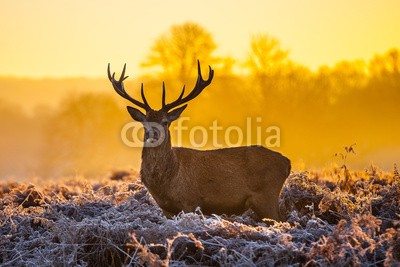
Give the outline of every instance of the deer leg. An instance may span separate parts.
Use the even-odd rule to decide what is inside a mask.
[[[172,219],[172,218],[175,214],[172,213],[164,209],[162,209],[163,215],[168,219]]]
[[[251,203],[250,207],[256,214],[259,218],[260,220],[265,218],[268,219],[272,219],[278,221],[280,221],[279,211],[278,206],[278,202],[274,203],[271,203],[271,199],[275,199],[274,198],[266,197],[266,195],[264,194],[257,194],[251,198],[250,203]]]

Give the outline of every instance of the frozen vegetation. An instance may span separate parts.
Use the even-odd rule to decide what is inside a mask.
[[[341,168],[316,172],[292,173],[284,186],[281,196],[281,213],[287,218],[287,222],[257,221],[251,211],[241,216],[228,217],[216,215],[206,216],[199,210],[193,213],[183,213],[170,220],[165,218],[134,172],[115,172],[109,178],[99,181],[74,178],[51,182],[35,182],[30,183],[0,182],[0,266],[181,266],[190,265],[213,266],[280,266],[284,265],[303,266],[395,266],[400,264],[400,180],[396,167],[393,173],[384,173],[372,168],[365,172],[351,173],[352,179],[343,184]]]

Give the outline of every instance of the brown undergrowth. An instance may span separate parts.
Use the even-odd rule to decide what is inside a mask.
[[[400,264],[400,233],[399,226],[400,204],[400,181],[397,173],[383,173],[372,169],[366,172],[353,174],[347,191],[342,191],[335,181],[338,170],[319,172],[303,172],[291,174],[282,191],[280,205],[281,213],[287,218],[287,222],[276,222],[270,226],[263,222],[254,221],[251,214],[231,217],[203,215],[200,210],[192,213],[183,213],[170,220],[163,217],[161,211],[135,174],[124,172],[115,173],[108,179],[96,182],[79,178],[67,179],[62,181],[33,184],[10,182],[2,182],[0,188],[0,265],[5,266],[169,266],[195,265],[210,266],[279,266],[283,265],[306,266],[360,266],[381,265],[394,266]]]

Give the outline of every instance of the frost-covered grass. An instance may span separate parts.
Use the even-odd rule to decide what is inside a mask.
[[[0,266],[119,266],[123,265],[146,266],[177,266],[188,265],[217,266],[272,266],[289,265],[324,266],[328,265],[343,266],[400,265],[400,180],[397,173],[382,173],[375,170],[363,173],[352,173],[352,180],[343,192],[336,183],[340,170],[326,170],[321,172],[311,172],[293,173],[286,182],[281,197],[281,213],[287,217],[287,222],[260,222],[254,220],[251,213],[241,216],[228,217],[220,216],[205,216],[199,211],[179,215],[171,220],[165,218],[156,204],[135,174],[116,173],[111,177],[102,181],[92,181],[79,178],[65,179],[61,181],[31,184],[26,183],[4,182],[0,184]]]

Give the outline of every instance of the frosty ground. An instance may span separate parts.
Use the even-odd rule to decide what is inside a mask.
[[[280,212],[287,218],[287,222],[257,221],[251,211],[241,216],[226,217],[217,215],[205,216],[198,210],[192,213],[182,213],[172,219],[166,219],[135,173],[127,172],[115,172],[107,178],[100,181],[76,177],[52,182],[0,182],[0,265],[5,266],[179,266],[191,265],[212,266],[280,266],[284,265],[303,266],[378,266],[382,265],[393,266],[400,264],[400,180],[396,168],[393,173],[381,172],[372,167],[368,171],[351,173],[352,179],[343,184],[341,169],[326,170],[318,172],[297,172],[291,174],[283,188],[280,201]]]

